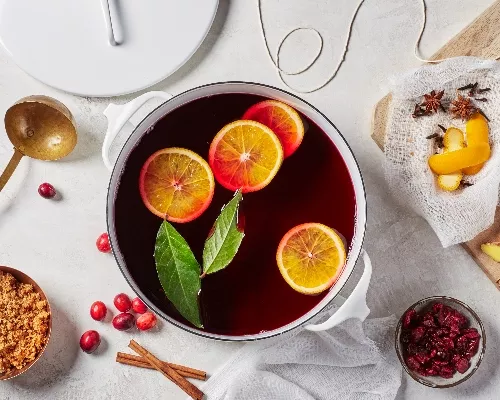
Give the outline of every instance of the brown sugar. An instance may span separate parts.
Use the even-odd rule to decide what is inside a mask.
[[[0,272],[0,375],[15,369],[20,369],[34,360],[46,344],[48,339],[50,314],[48,310],[48,305],[34,289],[32,285],[18,282],[11,274]]]

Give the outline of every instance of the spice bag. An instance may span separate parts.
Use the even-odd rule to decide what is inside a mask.
[[[401,77],[394,83],[392,91],[393,97],[390,110],[385,148],[385,171],[386,179],[394,196],[427,220],[436,233],[444,247],[470,240],[493,223],[498,197],[500,176],[500,62],[469,57],[460,57],[447,60],[437,65],[426,65]],[[445,91],[441,102],[447,111],[450,104],[457,96],[457,89],[478,81],[478,87],[492,89],[479,95],[488,101],[472,101],[489,119],[489,136],[491,148],[491,157],[477,175],[464,176],[463,185],[454,192],[446,192],[438,187],[436,177],[428,167],[428,160],[435,150],[435,139],[426,139],[430,135],[441,132],[438,125],[448,128],[454,126],[465,132],[465,123],[460,119],[454,119],[452,113],[441,111],[416,118],[412,117],[416,104],[421,103],[423,95],[432,91]],[[468,91],[461,91],[461,95],[468,97]]]

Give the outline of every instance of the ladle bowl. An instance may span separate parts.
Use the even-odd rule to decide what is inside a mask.
[[[71,153],[77,142],[76,126],[72,114],[64,104],[52,98],[45,96],[30,96],[20,100],[7,110],[5,117],[5,129],[8,137],[14,147],[15,152],[0,179],[0,192],[13,173],[23,156],[41,160],[51,161],[60,159]]]

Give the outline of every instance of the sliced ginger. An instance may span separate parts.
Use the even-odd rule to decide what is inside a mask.
[[[500,243],[496,242],[492,243],[485,243],[481,245],[481,250],[487,255],[495,261],[500,263]]]
[[[448,128],[443,138],[444,149],[444,153],[459,150],[465,148],[464,134],[460,129],[453,127]],[[459,186],[463,178],[463,175],[461,171],[458,171],[450,174],[438,175],[437,182],[440,188],[446,191],[452,191],[456,190]]]
[[[481,113],[476,113],[468,120],[466,124],[467,144],[468,147],[473,147],[481,143],[485,143],[489,145],[489,134],[488,123],[485,117]],[[477,165],[465,168],[462,172],[468,175],[473,175],[478,173],[483,167],[484,163],[482,163]]]
[[[435,154],[430,157],[428,162],[430,167],[433,172],[439,175],[450,174],[461,170],[468,167],[474,166],[478,164],[483,163],[489,159],[490,155],[490,146],[486,143],[479,143],[477,146],[465,148],[440,154]]]

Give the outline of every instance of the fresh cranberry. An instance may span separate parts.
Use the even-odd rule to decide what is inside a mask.
[[[139,330],[144,331],[148,330],[152,328],[156,325],[157,321],[157,320],[156,316],[152,313],[151,312],[147,312],[138,317],[138,318],[136,322],[136,325]]]
[[[90,314],[93,319],[97,321],[101,321],[105,318],[107,313],[107,309],[104,303],[100,301],[96,301],[91,305]]]
[[[89,354],[94,352],[99,346],[101,341],[100,336],[98,332],[94,330],[90,330],[88,331],[87,331],[81,336],[80,341],[80,346],[83,351]]]
[[[49,199],[54,198],[57,194],[55,189],[51,184],[47,183],[42,183],[39,187],[38,189],[38,193],[44,198]]]
[[[127,295],[123,293],[119,293],[121,294],[116,295],[114,299],[114,304],[117,309],[122,312],[126,312],[130,310],[132,306],[132,303]]]
[[[143,314],[147,311],[147,307],[146,306],[142,301],[142,300],[137,297],[132,300],[132,310],[137,313],[139,314]]]
[[[111,250],[108,233],[103,233],[97,238],[96,245],[99,251],[105,253],[109,253]]]
[[[132,314],[124,312],[117,315],[113,318],[112,323],[114,328],[121,331],[125,331],[128,330],[133,327],[134,323],[134,317]]]

